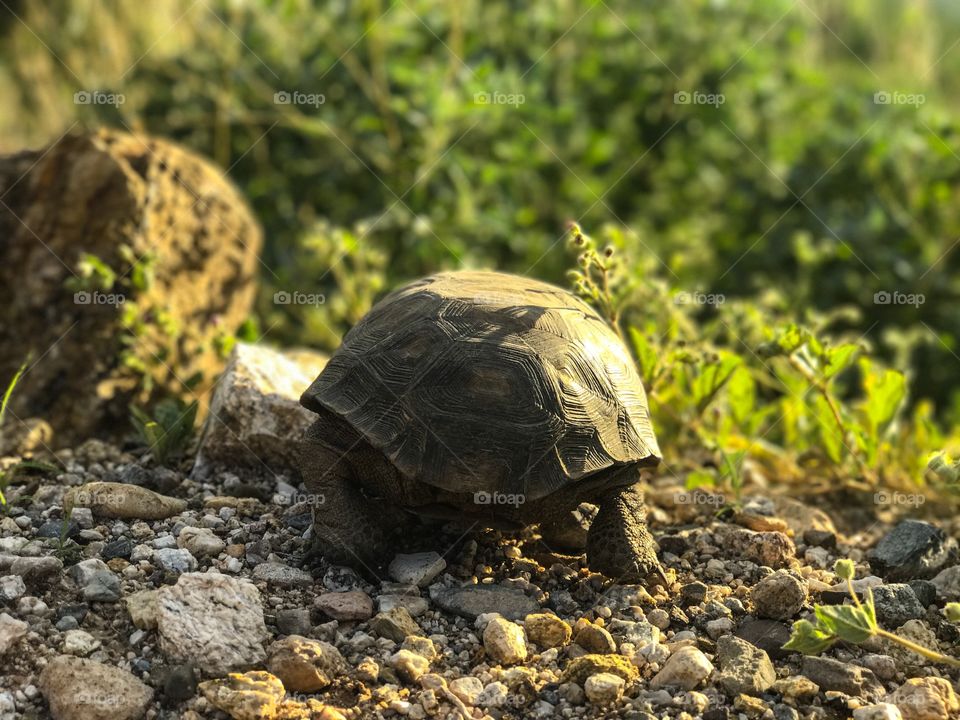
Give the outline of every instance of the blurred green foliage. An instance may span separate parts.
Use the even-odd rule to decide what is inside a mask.
[[[791,316],[805,326],[822,315],[854,345],[869,344],[907,373],[916,413],[930,413],[927,396],[951,419],[957,416],[959,315],[951,309],[960,289],[955,247],[960,237],[958,125],[953,112],[960,83],[960,10],[946,1],[873,0],[737,3],[721,0],[498,3],[415,0],[312,3],[305,0],[176,0],[148,5],[80,0],[57,7],[21,2],[0,10],[0,88],[9,102],[0,130],[6,149],[49,141],[74,123],[143,129],[178,140],[221,163],[249,197],[267,232],[259,324],[269,340],[329,347],[384,289],[400,281],[445,267],[495,267],[562,282],[567,260],[560,247],[567,219],[614,228],[626,252],[651,266],[634,274],[638,284],[660,276],[670,292],[726,296],[737,319],[712,329],[742,348],[772,340],[755,331],[761,307]],[[74,92],[95,89],[124,94],[120,106],[76,105]],[[815,375],[832,361],[809,338],[795,351]],[[278,305],[272,300],[277,291],[323,293],[324,304]],[[638,328],[667,321],[674,309],[650,303],[633,322]],[[706,393],[714,380],[690,377],[690,392]],[[802,419],[786,414],[782,432],[795,432]],[[743,369],[736,369],[738,393],[750,393]],[[876,453],[867,422],[862,452]],[[819,391],[822,414],[835,414]]]

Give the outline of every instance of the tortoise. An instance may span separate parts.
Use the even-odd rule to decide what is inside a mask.
[[[300,404],[318,415],[301,444],[299,463],[307,491],[323,500],[314,504],[314,549],[332,563],[366,567],[392,555],[396,536],[407,529],[407,513],[432,518],[458,518],[482,527],[511,529],[539,523],[544,539],[565,525],[582,501],[599,507],[586,539],[587,563],[592,570],[621,581],[642,582],[652,571],[663,576],[646,522],[640,476],[661,461],[644,391],[630,355],[616,333],[590,306],[569,292],[543,282],[500,272],[459,271],[438,273],[398,288],[374,306],[347,334],[318,377],[302,395]]]

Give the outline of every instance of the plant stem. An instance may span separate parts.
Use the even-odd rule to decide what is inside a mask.
[[[848,591],[852,599],[854,604],[858,609],[862,609],[862,605],[859,599],[857,594],[854,589],[853,582],[852,578],[847,578]]]
[[[830,393],[825,383],[815,376],[809,368],[798,360],[794,355],[786,355],[788,361],[793,368],[799,372],[810,385],[817,390],[824,399],[831,413],[839,431],[842,442],[846,443],[847,433],[839,408]],[[849,452],[856,462],[859,469],[866,475],[870,470],[855,448],[848,447]]]
[[[951,666],[960,668],[960,660],[934,651],[912,642],[895,634],[877,627],[875,633],[877,636],[886,638],[901,645],[922,656],[934,661],[943,663]]]

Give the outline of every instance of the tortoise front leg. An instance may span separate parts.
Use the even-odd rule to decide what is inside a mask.
[[[299,459],[300,468],[307,491],[313,495],[314,550],[331,563],[352,566],[375,577],[374,569],[392,559],[386,512],[363,494],[363,480],[357,476],[352,458],[356,452],[362,452],[362,440],[346,426],[343,421],[331,415],[321,415],[306,432]],[[387,486],[392,478],[375,478],[374,486]]]
[[[643,494],[637,484],[611,488],[599,503],[599,511],[590,528],[587,540],[587,562],[591,570],[602,573],[618,582],[636,583],[643,582],[650,573],[655,573],[663,578],[664,574],[657,558],[657,546],[647,527]],[[636,473],[639,480],[639,468],[629,468],[627,472]]]

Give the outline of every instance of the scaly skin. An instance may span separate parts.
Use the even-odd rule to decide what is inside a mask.
[[[664,576],[656,555],[657,546],[646,525],[646,511],[642,493],[637,485],[616,488],[611,488],[601,500],[598,513],[588,533],[587,544],[587,559],[590,569],[608,576],[616,582],[637,583],[643,582],[649,574],[653,573]]]

